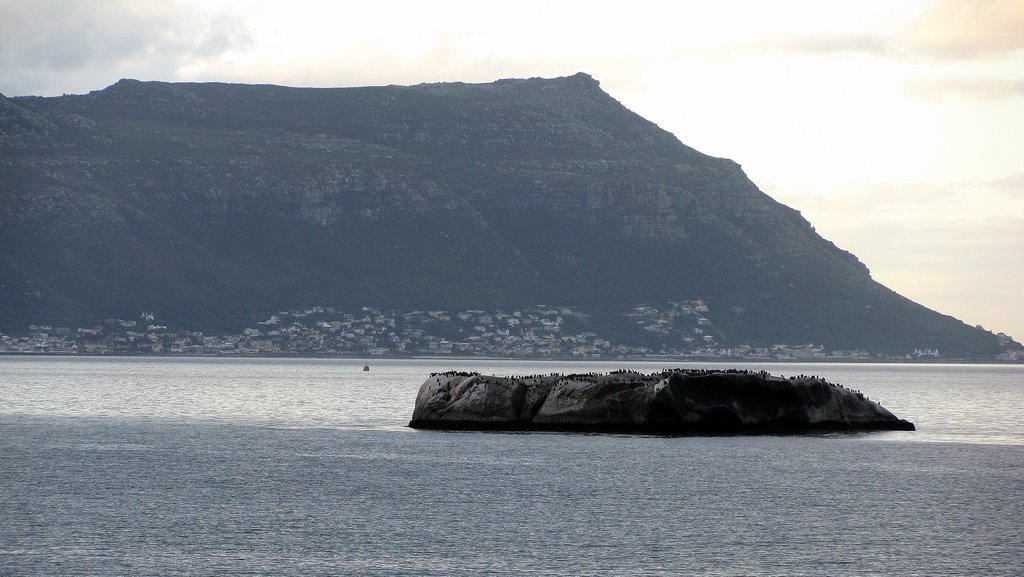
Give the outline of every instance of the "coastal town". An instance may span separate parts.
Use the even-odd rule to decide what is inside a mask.
[[[353,311],[324,306],[275,312],[237,333],[215,334],[166,325],[154,313],[142,313],[132,319],[108,318],[88,326],[68,327],[33,324],[24,335],[0,335],[0,354],[124,355],[129,354],[209,356],[337,356],[382,357],[435,356],[525,358],[637,359],[648,358],[767,360],[933,360],[942,358],[939,350],[922,348],[897,356],[875,356],[864,350],[830,350],[815,344],[778,344],[758,347],[741,344],[727,344],[708,317],[709,309],[703,300],[664,303],[660,306],[639,305],[621,312],[642,337],[631,339],[631,343],[618,342],[591,329],[587,314],[577,308],[540,305],[513,311],[471,309],[399,311],[365,306]],[[1024,361],[1012,351],[999,361]]]

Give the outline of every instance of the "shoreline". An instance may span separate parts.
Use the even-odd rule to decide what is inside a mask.
[[[1024,362],[1005,361],[996,359],[896,359],[820,358],[805,359],[785,358],[690,357],[654,356],[643,357],[583,358],[569,356],[517,357],[487,356],[425,355],[375,355],[288,353],[257,353],[217,354],[117,352],[95,353],[73,352],[24,352],[0,351],[0,357],[54,358],[130,358],[173,359],[292,359],[315,360],[357,360],[368,363],[373,360],[440,360],[505,362],[509,361],[524,362],[570,362],[593,363],[626,362],[634,363],[651,362],[695,363],[774,364],[859,364],[952,365],[979,365],[1024,366]]]

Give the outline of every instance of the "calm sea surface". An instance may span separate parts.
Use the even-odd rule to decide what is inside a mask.
[[[783,375],[814,374],[859,390],[919,427],[915,432],[744,437],[680,437],[422,432],[406,429],[418,387],[430,372],[463,369],[499,374],[663,369],[662,363],[580,363],[428,360],[374,360],[368,373],[357,360],[295,360],[0,357],[0,576],[110,575],[155,576],[190,575],[1023,575],[1024,567],[1024,366],[805,364],[752,364],[740,366]]]

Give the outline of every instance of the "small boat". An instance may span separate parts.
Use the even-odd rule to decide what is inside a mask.
[[[368,364],[364,364],[363,368],[362,369],[363,372],[367,372],[370,371],[370,366],[369,368]]]

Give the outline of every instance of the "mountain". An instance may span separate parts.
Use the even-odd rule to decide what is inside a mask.
[[[0,330],[23,332],[29,323],[84,324],[151,311],[172,323],[211,330],[238,328],[269,311],[309,305],[492,309],[543,304],[579,306],[594,327],[625,339],[651,336],[620,315],[621,310],[642,304],[702,299],[719,341],[733,344],[818,343],[830,348],[900,353],[927,347],[958,358],[991,358],[1001,350],[997,336],[921,306],[876,283],[859,259],[819,236],[801,214],[762,193],[733,161],[704,155],[615,101],[589,75],[560,78],[330,89],[208,83],[119,82],[98,92],[58,97],[0,97]]]

